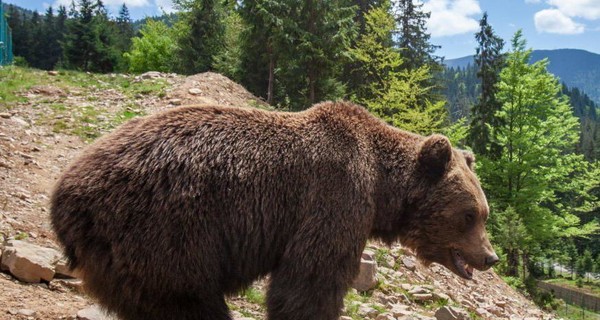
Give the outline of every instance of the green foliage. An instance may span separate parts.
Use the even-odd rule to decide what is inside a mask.
[[[469,144],[477,154],[489,154],[495,156],[499,151],[496,145],[493,144],[488,147],[490,140],[490,134],[488,125],[495,126],[499,125],[499,120],[495,113],[501,108],[501,104],[498,100],[496,96],[498,89],[496,85],[499,80],[499,74],[504,65],[505,58],[502,52],[504,44],[503,40],[494,34],[492,27],[488,24],[486,12],[480,20],[480,30],[476,35],[476,39],[479,45],[476,49],[475,62],[478,69],[477,75],[481,82],[481,92],[477,104],[474,105],[471,112],[471,125],[469,135]]]
[[[124,54],[124,56],[128,61],[130,72],[139,73],[147,71],[151,71],[172,72],[175,66],[174,62],[177,46],[173,36],[173,32],[164,22],[148,20],[140,31],[140,37],[136,37],[132,39],[132,46],[131,51]]]
[[[400,70],[403,64],[403,60],[399,51],[391,46],[392,33],[395,26],[393,17],[390,13],[390,6],[389,2],[384,2],[381,7],[371,9],[365,16],[365,33],[359,38],[354,47],[349,52],[352,58],[358,62],[358,68],[367,80],[363,85],[358,87],[354,97],[355,101],[366,106],[372,112],[390,124],[411,131],[427,135],[440,130],[446,118],[446,111],[444,107],[444,102],[430,102],[427,97],[432,89],[421,85],[432,77],[428,68],[424,67],[414,70]],[[423,105],[419,101],[424,101]]]
[[[439,57],[434,56],[434,52],[440,47],[432,44],[429,41],[431,36],[427,32],[425,24],[430,17],[430,13],[422,11],[423,4],[413,0],[399,0],[395,2],[395,18],[398,25],[397,36],[397,47],[401,49],[405,62],[403,68],[409,70],[414,70],[426,66],[435,71],[441,71],[441,66],[439,62]]]
[[[465,141],[468,135],[469,128],[466,118],[460,118],[455,122],[447,126],[442,129],[442,134],[448,137],[454,147],[458,147],[463,149],[467,149],[467,146],[465,145]]]
[[[262,292],[257,289],[253,287],[249,287],[248,289],[244,290],[242,294],[246,299],[249,302],[259,305],[265,305],[265,298]]]
[[[225,32],[223,42],[224,49],[214,56],[213,68],[218,72],[237,82],[241,81],[242,73],[242,65],[241,67],[242,57],[241,35],[245,26],[239,12],[232,11],[225,19]]]
[[[175,2],[182,11],[178,23],[179,32],[177,38],[178,44],[177,51],[179,63],[178,71],[185,74],[194,74],[211,70],[214,63],[214,57],[220,53],[223,49],[223,42],[225,33],[224,16],[225,18],[224,0],[176,0]]]
[[[496,126],[489,126],[491,134],[488,150],[493,145],[498,146],[500,151],[494,158],[480,157],[481,166],[479,172],[491,204],[500,214],[492,215],[492,231],[494,238],[508,255],[508,273],[515,276],[518,265],[518,251],[525,255],[536,252],[541,244],[559,237],[577,237],[586,236],[598,230],[598,224],[593,221],[583,224],[575,213],[589,210],[594,199],[589,192],[597,178],[593,174],[593,167],[574,151],[578,138],[578,120],[573,115],[567,99],[559,94],[560,86],[556,79],[547,71],[545,60],[528,65],[531,50],[525,50],[525,43],[519,30],[512,39],[512,50],[507,57],[507,66],[501,71],[496,98],[503,106],[495,115],[500,120]]]

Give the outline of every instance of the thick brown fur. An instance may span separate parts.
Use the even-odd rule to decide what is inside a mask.
[[[446,138],[441,136],[423,137],[390,127],[358,106],[342,102],[327,102],[300,113],[267,112],[255,109],[211,107],[184,107],[129,122],[89,147],[66,171],[58,183],[52,197],[51,217],[53,226],[72,266],[81,271],[87,290],[102,305],[124,319],[231,319],[223,296],[237,292],[261,277],[271,275],[267,300],[269,320],[332,320],[338,318],[345,293],[358,271],[361,253],[368,238],[379,238],[389,242],[398,240],[416,250],[424,261],[448,264],[448,248],[459,249],[473,261],[480,261],[491,249],[485,235],[484,222],[487,215],[487,203],[470,165],[472,156],[451,148]],[[475,221],[469,226],[465,221],[464,213],[476,213]]]

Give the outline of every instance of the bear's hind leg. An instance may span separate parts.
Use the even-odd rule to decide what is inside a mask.
[[[232,320],[228,308],[222,295],[209,298],[199,299],[195,299],[171,297],[160,299],[151,299],[154,301],[146,301],[125,310],[121,310],[117,315],[124,320],[162,320],[166,319],[189,320]]]

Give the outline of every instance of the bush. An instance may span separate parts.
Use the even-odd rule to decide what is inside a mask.
[[[134,37],[132,40],[132,46],[129,52],[124,53],[124,57],[128,60],[129,68],[129,72],[140,73],[149,71],[172,72],[175,65],[175,51],[177,48],[176,41],[172,31],[164,22],[158,21],[148,20],[140,31],[142,37]]]

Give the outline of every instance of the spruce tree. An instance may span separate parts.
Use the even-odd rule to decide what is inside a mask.
[[[72,1],[70,12],[72,19],[67,20],[66,25],[67,29],[62,47],[66,66],[72,68],[87,71],[93,70],[93,57],[97,55],[96,50],[96,41],[94,25],[94,6],[91,0],[79,0],[77,7]]]
[[[107,11],[102,1],[101,0],[97,0],[94,7],[93,28],[94,44],[95,48],[92,52],[91,66],[90,71],[100,72],[104,73],[114,71],[117,67],[121,59],[122,52],[120,52],[116,45],[116,41],[115,37],[118,33],[115,24],[109,19]]]
[[[423,66],[416,70],[401,70],[403,60],[399,50],[391,45],[394,26],[394,19],[389,10],[391,4],[387,1],[383,1],[382,5],[369,11],[365,16],[365,31],[356,43],[349,53],[359,65],[360,71],[367,79],[364,85],[360,86],[354,96],[354,100],[366,106],[370,111],[390,124],[411,131],[426,135],[440,131],[442,124],[446,118],[446,112],[443,103],[433,103],[426,97],[429,93],[429,88],[421,86],[421,83],[427,80],[431,77],[428,66]],[[421,106],[417,104],[418,99],[426,102]]]
[[[502,52],[504,44],[504,41],[495,34],[492,27],[488,22],[488,16],[486,11],[480,21],[480,30],[475,36],[479,46],[476,49],[475,62],[478,68],[477,76],[481,81],[481,91],[477,105],[473,105],[471,112],[471,122],[468,143],[476,154],[495,156],[499,153],[498,147],[492,144],[488,147],[490,136],[488,125],[495,126],[499,125],[499,120],[495,113],[502,107],[496,98],[497,86],[499,79],[499,74],[505,63],[505,56]]]
[[[441,70],[440,58],[433,54],[439,47],[430,43],[430,34],[427,33],[425,25],[431,14],[422,11],[423,4],[416,4],[414,0],[398,0],[396,3],[396,22],[398,26],[397,35],[397,46],[401,49],[404,62],[403,69],[415,70],[423,66],[429,66],[432,70],[437,71]]]
[[[118,34],[116,42],[116,46],[120,52],[124,52],[128,51],[131,45],[131,40],[134,35],[133,25],[130,17],[129,10],[124,2],[119,11],[119,14],[116,20],[116,24],[118,29]]]
[[[287,91],[288,97],[292,102],[292,108],[299,109],[305,108],[318,101],[339,99],[345,95],[343,83],[339,79],[346,54],[355,35],[354,20],[354,9],[347,0],[318,1],[314,0],[308,0],[296,5],[297,1],[290,1],[291,15],[296,27],[289,32],[292,41],[284,60],[285,64],[281,66],[282,78],[282,87]]]
[[[273,104],[274,100],[275,80],[275,70],[283,53],[291,43],[287,32],[295,29],[295,22],[291,18],[291,8],[288,1],[262,0],[255,1],[243,1],[240,11],[240,15],[246,27],[242,34],[241,66],[243,70],[242,82],[254,93],[265,98],[269,104]]]
[[[224,23],[224,7],[223,0],[199,0],[195,1],[175,0],[174,2],[184,10],[179,27],[182,28],[182,33],[179,37],[178,42],[180,66],[179,71],[186,74],[203,72],[211,70],[214,62],[214,57],[223,50],[223,41],[225,30]]]

